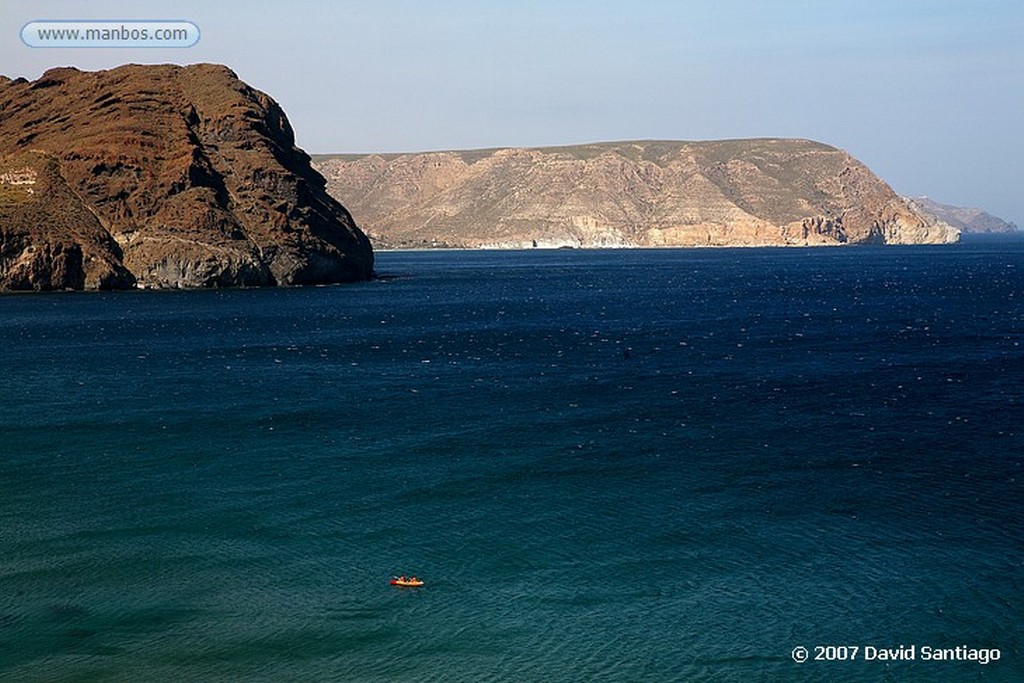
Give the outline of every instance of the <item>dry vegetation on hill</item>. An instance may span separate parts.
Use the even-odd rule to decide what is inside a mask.
[[[328,190],[350,210],[379,247],[669,246],[794,245],[875,243],[941,243],[956,240],[956,230],[918,212],[857,160],[839,149],[807,140],[752,139],[699,142],[661,141],[620,142],[545,148],[516,148],[400,154],[316,156],[313,164],[328,180]]]

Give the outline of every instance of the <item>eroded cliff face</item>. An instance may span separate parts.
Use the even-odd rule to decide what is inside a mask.
[[[953,242],[959,235],[951,226],[917,211],[857,160],[837,148],[806,140],[758,139],[703,142],[653,141],[605,143],[567,147],[485,150],[379,155],[340,155],[316,157],[314,165],[328,180],[328,191],[350,208],[379,247],[398,247],[663,246],[768,246],[876,243],[916,244]]]
[[[83,72],[70,68],[51,69],[36,81],[0,79],[0,289],[88,289],[139,286],[156,288],[335,283],[372,277],[373,253],[369,242],[343,206],[326,193],[324,179],[312,169],[308,155],[295,146],[293,133],[282,110],[271,98],[241,82],[226,66],[204,64],[185,67],[128,65],[107,71]]]

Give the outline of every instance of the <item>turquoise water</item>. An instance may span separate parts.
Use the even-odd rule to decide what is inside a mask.
[[[1024,588],[1021,407],[1024,387],[1024,247],[982,242],[946,248],[380,253],[377,281],[352,286],[296,289],[7,296],[0,302],[0,681],[458,681],[1021,680]],[[999,662],[792,661],[792,649],[819,645],[999,648]],[[389,576],[414,572],[428,581],[423,589],[394,589]]]

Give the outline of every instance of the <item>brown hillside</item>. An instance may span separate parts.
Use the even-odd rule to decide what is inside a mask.
[[[271,98],[241,82],[227,67],[204,64],[185,67],[128,65],[107,71],[82,72],[72,68],[51,69],[36,81],[0,79],[0,289],[99,288],[132,286],[181,287],[323,283],[362,279],[372,276],[373,250],[344,207],[324,192],[324,179],[311,168],[308,156],[295,146],[293,133],[282,110]]]
[[[800,245],[875,243],[941,243],[955,240],[958,234],[950,226],[918,213],[856,159],[836,148],[807,140],[758,139],[704,142],[648,141],[591,144],[567,147],[503,149],[379,155],[318,156],[313,163],[328,180],[328,191],[347,205],[379,246],[403,247],[654,246]]]

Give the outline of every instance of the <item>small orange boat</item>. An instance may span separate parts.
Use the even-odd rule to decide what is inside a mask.
[[[392,577],[389,585],[403,587],[419,587],[424,585],[424,581],[414,576],[409,578],[403,576],[399,577]]]

